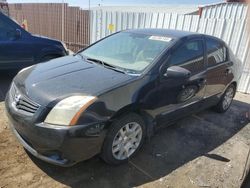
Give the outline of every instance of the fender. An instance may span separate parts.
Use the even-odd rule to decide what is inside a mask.
[[[111,122],[115,119],[116,119],[121,116],[127,113],[132,112],[133,112],[141,116],[141,117],[144,121],[146,126],[146,134],[148,139],[150,140],[150,139],[154,134],[155,128],[156,123],[154,118],[151,115],[141,108],[138,106],[142,106],[138,104],[131,104],[122,108],[113,114],[111,118],[110,117]]]

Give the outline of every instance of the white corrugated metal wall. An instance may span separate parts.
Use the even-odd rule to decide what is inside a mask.
[[[108,35],[117,31],[126,29],[145,28],[158,28],[173,29],[189,31],[203,33],[211,35],[218,37],[222,39],[231,47],[233,51],[242,62],[244,69],[242,75],[241,81],[239,85],[238,90],[245,93],[250,93],[250,65],[249,38],[250,36],[246,28],[246,17],[236,18],[230,18],[226,19],[222,18],[201,18],[196,15],[181,15],[165,13],[144,13],[118,12],[104,11],[101,10],[97,11],[92,11],[91,16],[91,43],[92,43]]]
[[[247,14],[247,10],[248,8],[247,4],[243,3],[220,3],[218,4],[201,7],[203,9],[201,18],[214,18],[233,19],[242,19],[246,18]]]

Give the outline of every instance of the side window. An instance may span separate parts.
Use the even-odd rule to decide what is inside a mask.
[[[208,66],[212,66],[217,64],[225,62],[227,59],[227,50],[225,46],[221,43],[220,42],[210,38],[207,38],[206,40],[207,54],[208,62]]]
[[[193,74],[195,74],[204,70],[204,51],[203,40],[193,40],[185,43],[180,47],[171,55],[170,60],[170,66],[177,65],[187,69],[188,70]]]
[[[13,33],[14,29],[13,27],[8,24],[0,17],[0,41],[8,40],[12,37],[10,35]]]

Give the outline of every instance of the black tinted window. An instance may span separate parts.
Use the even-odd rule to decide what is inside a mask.
[[[14,28],[7,23],[0,17],[0,40],[7,40],[9,39],[11,34],[13,33],[14,29]]]
[[[171,56],[170,60],[170,64],[173,65],[180,65],[186,63],[203,62],[203,44],[201,40],[193,40],[195,41],[191,41],[187,42],[176,50]]]
[[[225,62],[227,57],[227,52],[226,48],[222,43],[218,41],[213,39],[207,38],[206,41],[207,50],[208,58],[208,66],[211,66],[220,63]]]
[[[201,40],[195,40],[187,42],[185,44],[180,47],[171,55],[170,60],[170,66],[175,65],[177,65],[187,69],[193,73],[202,71],[204,68],[204,55],[203,41]]]

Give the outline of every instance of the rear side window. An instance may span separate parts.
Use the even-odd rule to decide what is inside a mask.
[[[8,23],[3,20],[3,17],[2,19],[0,15],[0,41],[7,40],[9,40],[11,34],[13,33],[14,29],[13,27],[8,24]]]
[[[216,40],[209,38],[206,39],[207,54],[208,62],[208,66],[212,66],[217,64],[225,62],[227,59],[227,50],[225,46],[220,42]]]

